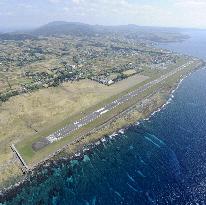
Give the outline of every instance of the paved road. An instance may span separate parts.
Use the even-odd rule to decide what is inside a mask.
[[[159,83],[169,77],[173,75],[177,72],[183,69],[192,63],[194,62],[192,61],[189,62],[162,76],[159,78],[150,82],[135,90],[127,94],[120,97],[112,102],[97,110],[89,114],[85,117],[64,127],[60,129],[48,136],[43,138],[40,140],[32,144],[32,148],[36,151],[44,147],[69,135],[83,126],[88,124],[108,112],[120,105],[130,100],[136,96],[137,96],[146,90]]]

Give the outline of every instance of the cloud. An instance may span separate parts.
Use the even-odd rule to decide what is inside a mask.
[[[142,25],[155,25],[164,26],[187,27],[206,27],[206,22],[202,19],[206,19],[206,0],[165,0],[165,3],[146,3],[137,1],[127,0],[71,0],[65,7],[67,12],[78,20],[78,16],[81,17],[83,12],[85,17],[83,20],[89,23],[110,24],[127,24],[132,23]]]
[[[17,5],[23,9],[32,9],[33,7],[33,5],[32,4],[20,3],[21,4]]]
[[[55,4],[62,2],[62,0],[48,0],[50,3]]]
[[[206,15],[206,1],[204,0],[176,0],[174,5],[176,12],[176,13],[180,18],[180,22],[183,22],[181,23],[189,26],[187,27],[197,27],[206,28],[206,21],[205,23]]]
[[[5,12],[0,12],[0,16],[3,16],[1,17],[5,16],[9,17],[10,16],[14,16],[14,13],[9,11]]]
[[[188,6],[190,7],[193,6],[199,6],[197,7],[202,6],[206,6],[206,1],[204,0],[176,0],[175,4],[179,6],[189,7]]]
[[[76,17],[76,20],[78,20],[78,16],[82,16],[82,12],[88,18],[84,18],[84,21],[87,21],[87,23],[102,24],[128,24],[132,23],[136,24],[147,25],[164,24],[161,19],[166,19],[170,17],[170,13],[163,8],[157,6],[146,4],[141,4],[137,2],[133,1],[121,0],[71,0],[71,2],[64,6],[64,11],[67,13],[68,17],[72,15]]]
[[[80,0],[72,0],[73,3],[77,5],[78,5],[84,1]]]
[[[26,5],[24,0],[11,0],[16,2],[16,4],[10,4],[5,0],[0,0],[0,4],[3,1],[5,6],[0,6],[0,12],[3,13],[10,11],[20,18],[13,19],[13,23],[21,18],[21,22],[27,21],[29,23],[34,21],[38,24],[43,24],[49,21],[63,20],[66,21],[77,21],[94,24],[105,24],[109,25],[120,24],[131,24],[159,26],[191,27],[206,27],[206,23],[204,19],[206,19],[206,0],[166,0],[162,1],[154,0],[156,1],[130,0],[36,0],[34,1],[30,0],[27,2],[28,6],[19,6],[22,2]],[[4,21],[0,19],[0,24]]]

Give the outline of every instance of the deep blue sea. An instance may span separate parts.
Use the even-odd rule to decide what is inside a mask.
[[[162,110],[154,115],[147,121],[142,121],[139,125],[135,125],[125,130],[124,134],[119,133],[116,137],[112,139],[108,138],[107,141],[98,146],[84,156],[82,160],[64,161],[55,165],[51,169],[46,168],[42,169],[36,177],[31,177],[31,179],[23,189],[22,187],[16,196],[6,204],[18,204],[85,205],[141,205],[164,204],[206,204],[206,70],[202,69],[194,73],[183,81],[178,90],[174,93],[174,97],[171,102]],[[160,46],[176,51],[192,55],[206,59],[206,31],[197,31],[189,34],[193,37],[182,43],[167,44]]]

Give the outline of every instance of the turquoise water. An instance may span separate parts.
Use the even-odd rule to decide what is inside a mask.
[[[205,193],[206,189],[206,120],[206,70],[202,69],[194,73],[182,82],[178,90],[174,93],[174,97],[171,102],[162,111],[155,114],[147,121],[143,121],[138,125],[131,126],[123,133],[119,133],[115,138],[109,138],[98,146],[90,151],[85,152],[81,159],[75,159],[71,161],[64,159],[58,163],[54,163],[50,168],[46,167],[42,168],[35,176],[31,176],[27,184],[14,194],[7,195],[7,204],[57,204],[62,205],[66,204],[70,205],[113,205],[126,204],[130,205],[161,204],[204,204],[206,197]],[[206,50],[204,42],[206,42],[206,32],[195,32],[190,40],[183,43],[164,45],[164,47],[205,58]]]

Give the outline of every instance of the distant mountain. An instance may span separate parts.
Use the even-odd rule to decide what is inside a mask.
[[[80,35],[91,35],[95,33],[94,27],[90,25],[86,24],[73,22],[72,23],[68,22],[59,21],[55,22],[52,22],[45,25],[39,28],[32,31],[32,34],[37,35],[49,36],[50,35],[73,35],[71,34]]]
[[[98,34],[99,35],[118,34],[130,39],[138,39],[157,42],[162,42],[179,41],[183,40],[189,36],[184,35],[180,34],[181,30],[180,29],[172,28],[147,27],[140,26],[132,24],[127,25],[113,26],[92,25],[81,23],[76,22],[72,22],[56,21],[57,22],[52,22],[32,31],[31,34],[34,35],[48,36],[55,35],[64,35],[87,36],[93,36]]]
[[[91,25],[77,22],[72,22],[56,21],[47,24],[36,29],[29,31],[21,33],[22,32],[8,33],[0,34],[0,40],[17,40],[34,39],[40,36],[58,36],[65,35],[84,36],[107,35],[112,35],[116,34],[125,38],[130,39],[157,42],[168,42],[181,41],[188,37],[188,36],[181,34],[182,29],[170,28],[146,27],[136,25],[132,24],[127,25],[113,26]]]
[[[106,33],[118,33],[136,31],[143,29],[143,27],[131,24],[130,25],[110,26],[96,25],[92,25],[76,22],[69,22],[59,21],[55,21],[42,26],[42,27],[36,29],[31,32],[32,34],[37,35],[42,35],[46,36],[51,35],[66,35],[70,34],[70,35],[74,34],[81,35],[90,35]]]

